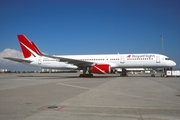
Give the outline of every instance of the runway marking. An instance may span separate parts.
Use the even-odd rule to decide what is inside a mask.
[[[42,111],[43,110],[47,110],[48,109],[47,106],[44,106],[37,109]]]
[[[139,108],[138,107],[138,111],[140,116],[140,120],[143,120],[142,115]]]
[[[126,94],[118,92],[119,93],[115,92],[111,92],[103,90],[92,88],[85,87],[81,86],[73,85],[62,83],[57,83],[57,84],[70,87],[78,88],[87,90],[91,90],[99,92],[109,93],[112,94],[125,96],[130,97],[139,98],[148,100],[157,101],[169,103],[178,104],[179,106],[180,103],[171,101],[170,100],[166,100],[151,98],[141,96]]]
[[[66,106],[62,106],[57,109],[58,111],[64,108]]]

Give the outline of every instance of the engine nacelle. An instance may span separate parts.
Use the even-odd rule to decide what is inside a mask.
[[[95,64],[97,65],[93,65],[90,70],[92,73],[105,74],[106,74],[111,72],[111,68],[109,64]]]

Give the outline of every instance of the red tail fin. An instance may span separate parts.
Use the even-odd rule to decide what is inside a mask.
[[[29,58],[32,54],[35,58],[37,56],[33,53],[36,52],[36,51],[33,45],[28,39],[27,37],[26,39],[26,36],[22,34],[21,35],[17,35],[19,42],[22,52],[23,52],[24,58]]]
[[[31,42],[34,47],[35,51],[38,55],[43,55],[34,42]]]

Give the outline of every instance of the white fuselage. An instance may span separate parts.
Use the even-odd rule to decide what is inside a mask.
[[[68,55],[60,56],[56,55],[57,57],[61,57],[74,59],[78,60],[91,62],[99,64],[108,64],[112,67],[110,68],[151,68],[158,67],[156,68],[167,67],[172,67],[176,65],[176,63],[168,58],[168,57],[163,55],[157,54],[103,54],[99,55]],[[58,69],[78,69],[78,67],[74,65],[66,63],[67,62],[61,62],[57,59],[55,59],[41,56],[35,59],[33,58],[32,57],[33,61],[31,64],[31,65],[36,66],[43,68]]]

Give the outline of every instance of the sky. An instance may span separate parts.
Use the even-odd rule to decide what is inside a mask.
[[[54,1],[46,0],[0,0],[0,52],[3,56],[3,51],[8,48],[19,51],[21,50],[17,41],[17,34],[24,34],[39,47],[42,52],[52,55],[54,54],[58,55],[73,54],[97,54],[118,53],[122,54],[143,53],[157,53],[162,54],[162,39],[160,36],[162,33],[164,44],[164,54],[169,57],[177,63],[176,68],[180,69],[180,53],[179,55],[180,47],[180,1],[178,0],[52,0]]]

